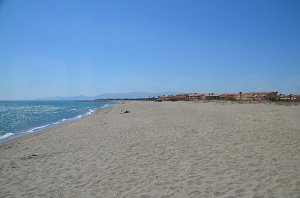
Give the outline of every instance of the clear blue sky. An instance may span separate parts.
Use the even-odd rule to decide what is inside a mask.
[[[41,0],[0,0],[0,99],[25,99],[55,96],[88,95],[96,95],[106,92],[122,92],[141,91],[152,92],[169,91],[206,93],[211,92],[217,93],[247,91],[278,91],[282,93],[300,93],[300,0],[294,0],[218,0],[134,0],[94,0]]]

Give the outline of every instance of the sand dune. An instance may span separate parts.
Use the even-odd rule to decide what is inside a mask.
[[[207,103],[185,102],[127,102],[123,104],[113,105],[83,119],[11,140],[0,144],[0,197],[135,197],[252,197],[279,197],[296,198],[300,195],[300,106],[281,106],[265,104],[221,104],[214,102]],[[130,113],[123,114],[128,109]]]

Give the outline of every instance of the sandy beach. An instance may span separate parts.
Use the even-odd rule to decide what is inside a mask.
[[[270,104],[238,104],[211,102],[137,102],[131,101],[124,104],[116,104],[99,110],[94,114],[80,120],[60,125],[56,127],[0,143],[0,197],[6,198],[13,197],[106,197],[138,197],[142,198],[159,197],[256,197],[280,197],[293,198],[300,197],[300,106],[285,106]],[[131,112],[123,114],[127,110]]]

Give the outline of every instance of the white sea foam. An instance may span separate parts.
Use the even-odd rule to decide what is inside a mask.
[[[89,115],[93,113],[94,111],[95,113],[95,109],[90,109],[88,113],[87,111],[87,115]]]
[[[63,122],[67,120],[68,119],[62,119]]]
[[[33,128],[27,131],[27,132],[31,132],[30,133],[38,130],[46,127],[50,125],[48,124],[45,125]]]
[[[10,133],[12,132],[8,133],[4,134],[6,135],[0,136],[0,140],[3,139],[4,139],[10,136],[14,135],[14,133]]]

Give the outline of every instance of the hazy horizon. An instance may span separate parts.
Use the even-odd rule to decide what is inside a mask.
[[[275,91],[286,94],[300,94],[300,89],[300,11],[300,2],[296,0],[285,1],[281,0],[251,1],[190,1],[166,0],[160,1],[114,0],[110,1],[52,0],[45,1],[29,0],[25,1],[19,0],[11,1],[1,0],[0,8],[0,100],[24,100],[48,97],[84,96],[95,96],[104,93],[150,92],[155,93],[169,91],[185,93],[193,92],[202,93],[212,93],[266,91]]]
[[[169,94],[173,95],[182,94],[190,94],[194,93],[201,94],[208,94],[212,93],[217,94],[235,93],[237,94],[240,92],[226,92],[222,93],[210,92],[203,93],[205,92],[182,92],[166,91],[164,92],[130,92],[110,93],[110,92],[98,94],[99,95],[81,95],[61,96],[52,96],[35,98],[21,99],[1,99],[0,97],[0,101],[18,101],[39,100],[59,100],[59,98],[62,98],[62,100],[66,100],[66,98],[71,98],[67,100],[91,100],[104,98],[141,98],[156,97],[160,95]],[[262,90],[260,91],[249,91],[252,92],[277,92],[273,90]],[[290,93],[284,93],[278,92],[278,94],[282,94],[287,95],[292,94]],[[81,97],[84,99],[76,99]],[[245,93],[248,91],[245,91],[241,93]],[[298,94],[300,93],[291,93],[293,94]],[[98,97],[100,96],[105,96],[103,97]],[[118,95],[118,97],[115,96]]]

